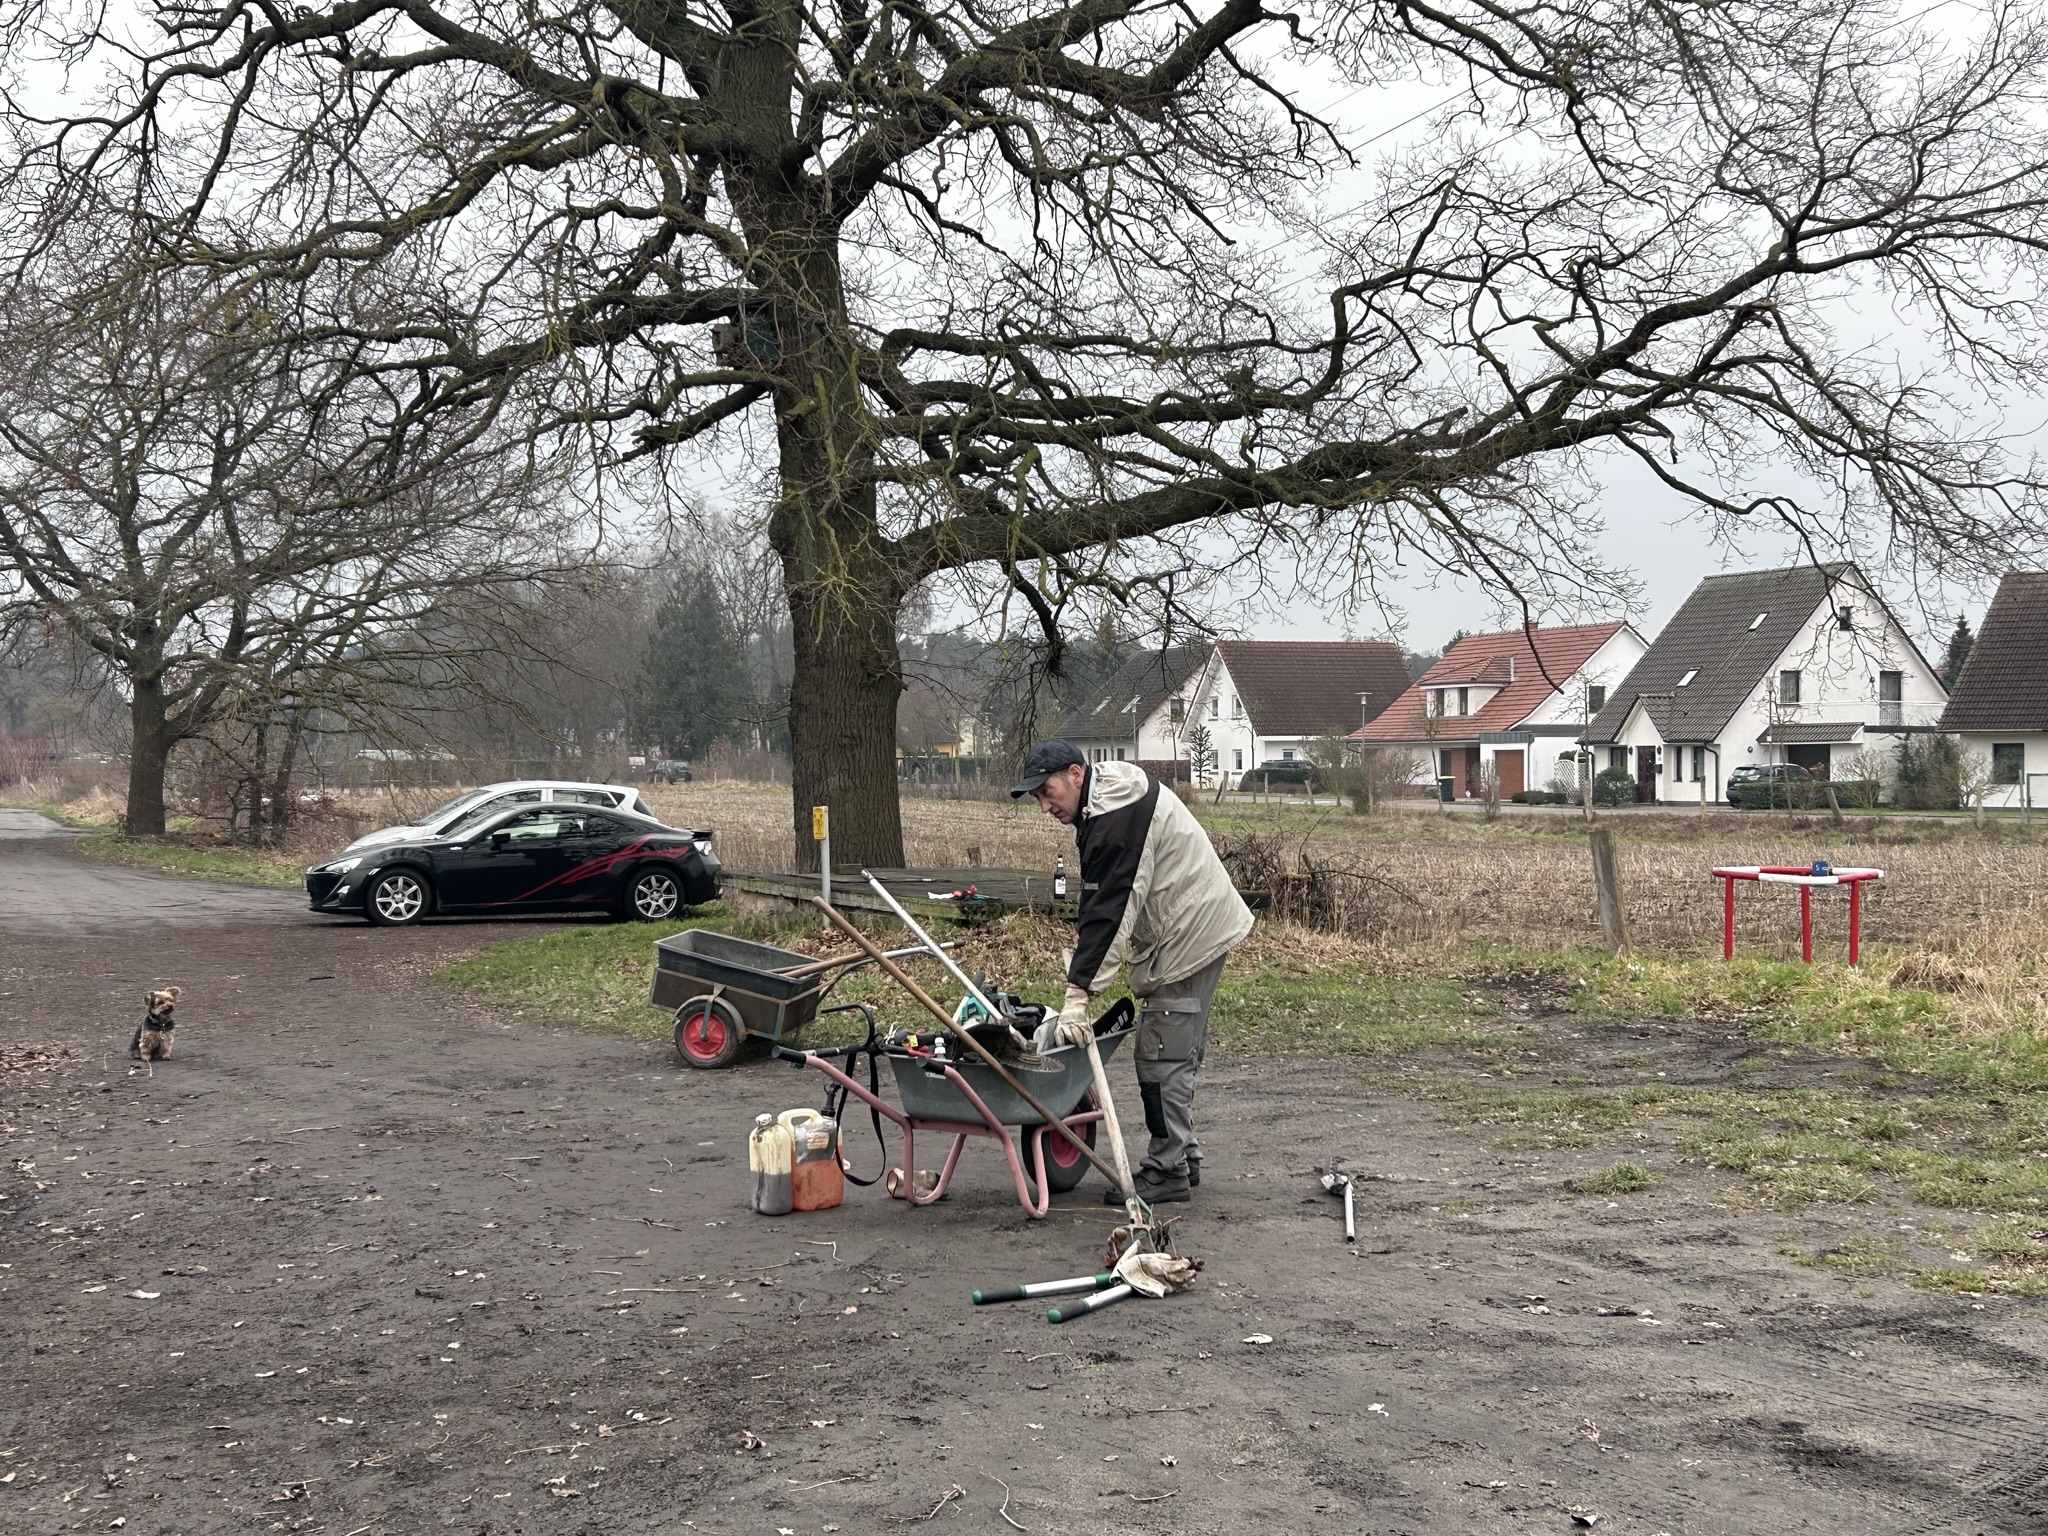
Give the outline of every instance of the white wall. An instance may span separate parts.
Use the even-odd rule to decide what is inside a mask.
[[[1208,729],[1220,772],[1225,775],[1244,772],[1260,763],[1260,745],[1235,684],[1221,658],[1212,652],[1204,671],[1199,676],[1199,687],[1191,702],[1189,725],[1198,723]],[[1214,719],[1210,715],[1210,704],[1213,699],[1217,707]]]
[[[2021,785],[2000,786],[1986,792],[1983,803],[1989,808],[2019,809],[2023,804],[2023,791],[2028,787],[2024,775],[2048,774],[2048,733],[2001,732],[1986,734],[1969,733],[1957,737],[1966,761],[1989,772],[1992,744],[2020,743],[2024,748],[2023,780]],[[2048,810],[2048,779],[2033,779],[2031,785],[2033,809]]]
[[[1607,640],[1578,670],[1562,681],[1561,689],[1549,695],[1519,723],[1531,725],[1578,723],[1588,718],[1584,707],[1588,684],[1608,688],[1610,695],[1623,682],[1648,647],[1632,629],[1625,627]]]

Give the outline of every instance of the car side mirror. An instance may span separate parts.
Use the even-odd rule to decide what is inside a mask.
[[[511,839],[511,833],[509,829],[496,829],[489,835],[489,842],[494,852],[507,846]]]

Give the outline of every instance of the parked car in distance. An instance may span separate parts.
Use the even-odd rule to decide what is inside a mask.
[[[571,803],[624,810],[653,820],[653,812],[634,787],[574,781],[529,780],[500,782],[465,791],[425,814],[416,822],[385,827],[357,838],[343,852],[352,853],[376,846],[444,835],[457,824],[503,809],[522,804]]]
[[[663,759],[655,762],[649,771],[649,777],[654,780],[670,784],[681,782],[692,782],[691,764],[686,760],[674,759]]]
[[[712,901],[719,893],[719,866],[710,829],[675,828],[631,812],[559,800],[508,805],[458,823],[442,835],[418,837],[350,852],[307,868],[305,878],[310,908],[318,913],[361,915],[376,926],[408,926],[436,914],[520,914],[545,911],[606,911],[621,918],[651,921],[671,918],[681,907]]]
[[[1731,808],[1784,807],[1799,803],[1800,787],[1820,782],[1807,768],[1796,764],[1739,765],[1730,775],[1726,791],[1726,800]]]
[[[1276,790],[1300,789],[1312,793],[1319,787],[1320,779],[1315,764],[1305,759],[1283,759],[1270,761],[1244,773],[1237,786],[1240,791],[1254,791],[1269,787]]]

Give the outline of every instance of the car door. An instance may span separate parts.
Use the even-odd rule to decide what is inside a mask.
[[[437,904],[445,909],[486,909],[517,904],[545,877],[540,871],[545,850],[557,836],[560,811],[541,804],[501,821],[488,821],[468,834],[457,846],[439,851],[435,875]]]
[[[552,854],[550,882],[533,897],[538,905],[578,908],[608,904],[616,896],[618,855],[636,836],[632,828],[616,819],[591,810],[566,819],[564,832]]]

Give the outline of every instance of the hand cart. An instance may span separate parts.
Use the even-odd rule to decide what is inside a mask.
[[[657,962],[650,992],[651,1003],[674,1012],[674,1044],[679,1059],[691,1067],[708,1070],[729,1067],[751,1037],[775,1045],[794,1037],[821,1012],[853,1011],[853,1004],[820,1009],[821,997],[850,971],[873,962],[863,955],[827,959],[702,929],[689,929],[656,942]],[[894,957],[922,954],[920,947],[891,952]]]
[[[1088,1159],[1063,1138],[1048,1134],[1045,1120],[986,1065],[973,1057],[938,1059],[926,1051],[885,1044],[875,1037],[871,1016],[869,1038],[864,1044],[823,1051],[798,1051],[775,1044],[771,1054],[795,1066],[815,1068],[833,1083],[837,1095],[858,1098],[875,1116],[888,1118],[903,1132],[903,1186],[890,1192],[914,1206],[932,1205],[946,1195],[968,1139],[978,1137],[1000,1142],[1020,1204],[1033,1219],[1045,1216],[1052,1194],[1074,1189],[1088,1173]],[[1037,1058],[1038,1065],[1012,1064],[1011,1068],[1047,1109],[1067,1122],[1093,1147],[1102,1112],[1092,1107],[1075,1113],[1092,1088],[1092,1073],[1086,1049],[1067,1045]],[[915,1135],[920,1132],[952,1137],[952,1142],[933,1188],[920,1192],[913,1185],[916,1168]],[[1095,1025],[1099,1053],[1106,1060],[1136,1028],[1135,1009],[1123,998]],[[902,1106],[901,1110],[881,1099],[872,1062],[888,1060]],[[862,1053],[870,1056],[870,1082],[865,1086],[848,1073]]]

